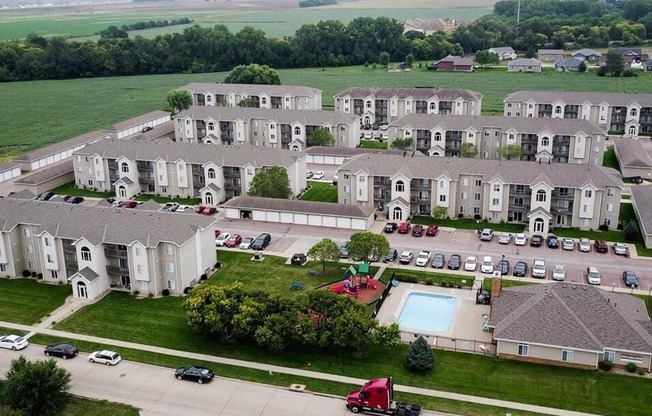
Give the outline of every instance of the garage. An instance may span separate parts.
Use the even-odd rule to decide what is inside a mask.
[[[223,205],[226,219],[249,219],[253,221],[283,223],[355,230],[368,230],[373,222],[375,211],[373,207],[306,201],[241,196],[231,199]]]
[[[340,147],[314,146],[306,149],[303,151],[307,154],[306,163],[310,164],[340,166],[354,156],[361,154],[378,153],[379,149],[352,148]],[[402,154],[402,151],[390,150],[382,150],[382,154]]]

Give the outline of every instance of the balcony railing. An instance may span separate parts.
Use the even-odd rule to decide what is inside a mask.
[[[106,270],[108,274],[119,275],[128,275],[129,271],[128,267],[116,266],[106,265]]]
[[[105,257],[116,258],[127,258],[128,254],[127,250],[117,249],[106,248],[104,249]]]

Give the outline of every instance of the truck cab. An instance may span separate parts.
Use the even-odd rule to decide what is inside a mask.
[[[420,406],[394,402],[393,399],[393,380],[390,376],[383,378],[378,378],[368,381],[358,390],[354,390],[347,395],[346,406],[352,413],[358,413],[362,412],[383,415],[408,416],[418,416],[420,413]]]

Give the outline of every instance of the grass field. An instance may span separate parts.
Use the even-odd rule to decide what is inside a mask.
[[[62,305],[67,297],[71,294],[70,286],[66,285],[56,285],[39,283],[35,280],[31,279],[0,279],[0,291],[2,302],[0,302],[0,320],[17,323],[31,325],[37,322],[55,309]]]
[[[423,225],[436,224],[441,227],[448,227],[460,229],[465,229],[476,230],[484,228],[490,228],[497,232],[522,233],[525,227],[523,224],[500,224],[479,222],[476,220],[468,218],[458,219],[434,219],[433,217],[423,216],[415,216],[410,222],[414,224],[421,224]]]
[[[360,142],[360,146],[358,146],[362,148],[381,149],[387,149],[388,145],[387,141],[379,142],[381,141],[373,140],[361,140]]]
[[[171,90],[192,82],[214,82],[225,79],[226,73],[163,75],[6,83],[0,84],[0,106],[4,109],[0,114],[0,146],[15,145],[24,151],[40,147],[91,131],[104,128],[115,123],[146,112],[164,108],[167,95]],[[508,73],[503,70],[480,70],[474,73],[435,73],[418,70],[407,72],[389,72],[381,68],[375,69],[356,66],[337,68],[279,70],[283,84],[305,85],[322,89],[325,107],[332,107],[334,94],[351,86],[365,86],[402,87],[421,86],[451,88],[464,88],[483,92],[483,109],[485,114],[502,114],[502,100],[506,94],[523,89],[594,91],[612,92],[633,91],[641,93],[652,93],[652,72],[631,78],[598,77],[594,74],[546,73],[536,74]],[[47,114],[47,123],[33,123],[31,117],[35,114]]]
[[[337,186],[330,183],[328,183],[313,181],[307,181],[310,188],[305,194],[301,196],[300,200],[311,201],[338,203]]]
[[[60,195],[64,196],[66,195],[86,197],[97,198],[108,198],[115,197],[115,192],[100,192],[77,188],[74,181],[71,181],[52,190],[55,195]]]
[[[606,149],[603,158],[603,166],[612,168],[617,170],[620,171],[620,167],[615,153],[615,149],[613,146]]]

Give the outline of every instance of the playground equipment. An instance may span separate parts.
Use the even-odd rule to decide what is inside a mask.
[[[358,297],[362,287],[367,288],[376,289],[378,288],[377,284],[369,274],[369,264],[362,263],[358,267],[357,271],[354,266],[349,266],[345,273],[345,280],[339,284],[335,285],[330,288],[331,292],[338,294],[343,293],[347,295]]]

